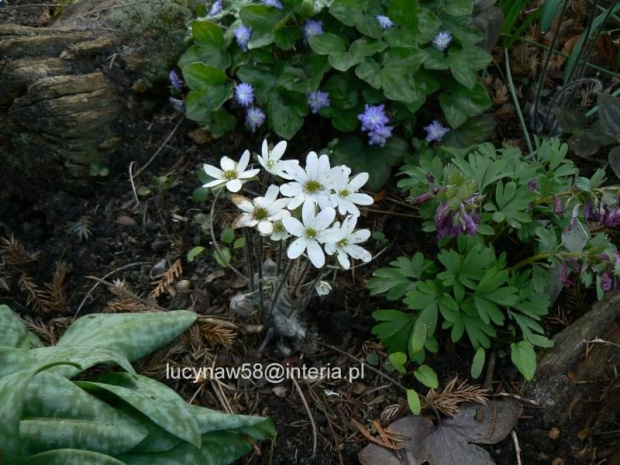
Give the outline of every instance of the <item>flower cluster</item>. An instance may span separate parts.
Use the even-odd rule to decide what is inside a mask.
[[[369,145],[378,145],[384,148],[387,139],[391,137],[393,127],[387,125],[389,119],[384,112],[385,106],[384,104],[373,106],[366,104],[364,112],[358,115],[358,119],[363,123],[361,129],[368,132],[369,140]]]
[[[253,106],[254,102],[254,89],[252,85],[243,82],[235,86],[234,95],[235,101],[242,107],[247,108],[246,117],[246,126],[253,132],[264,124],[265,120],[265,114],[259,107]]]
[[[359,245],[370,238],[370,230],[355,230],[360,213],[359,207],[373,204],[372,197],[359,191],[368,180],[368,173],[361,173],[352,177],[350,168],[344,165],[332,167],[328,155],[309,152],[304,167],[296,160],[282,160],[287,144],[283,140],[270,150],[268,143],[264,140],[261,153],[257,159],[262,168],[273,177],[282,181],[282,185],[271,184],[264,195],[251,199],[238,194],[245,183],[257,177],[261,169],[249,169],[250,153],[246,149],[238,163],[225,156],[220,159],[220,167],[204,164],[204,171],[214,179],[202,187],[211,188],[225,186],[227,190],[233,193],[232,200],[242,213],[233,222],[233,228],[255,228],[261,236],[280,241],[292,238],[286,254],[292,261],[305,253],[315,268],[323,268],[327,256],[334,256],[341,268],[350,269],[352,259],[368,262],[373,257]]]
[[[437,238],[440,239],[447,236],[470,235],[476,235],[478,226],[481,220],[480,216],[476,211],[476,201],[480,196],[472,196],[463,202],[456,208],[451,208],[449,202],[442,203],[437,209],[434,219],[437,230]]]

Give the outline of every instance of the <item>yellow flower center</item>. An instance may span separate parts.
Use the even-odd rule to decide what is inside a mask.
[[[338,245],[341,247],[346,247],[348,244],[348,240],[345,238],[340,241],[339,241]]]
[[[306,183],[304,187],[306,193],[314,193],[322,189],[322,185],[317,181],[315,180],[311,180],[307,182]]]
[[[315,229],[311,228],[307,228],[305,232],[306,237],[310,239],[312,239],[316,238],[317,234],[317,232]]]
[[[262,207],[256,207],[253,213],[253,218],[260,221],[266,219],[268,215],[268,211],[264,208]]]
[[[345,198],[349,196],[350,194],[350,192],[346,189],[342,189],[339,193],[338,195],[342,198]]]
[[[228,170],[224,172],[224,178],[227,180],[233,180],[237,178],[237,174],[236,170]]]
[[[276,163],[275,160],[271,159],[268,159],[266,163],[266,165],[268,168],[272,168],[274,167]]]

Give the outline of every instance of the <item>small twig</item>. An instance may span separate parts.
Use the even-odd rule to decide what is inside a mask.
[[[493,396],[508,397],[509,397],[513,398],[522,402],[528,403],[536,407],[541,407],[538,403],[534,401],[511,393],[501,392],[502,393],[493,394]]]
[[[510,432],[515,446],[515,450],[517,458],[517,465],[522,465],[521,456],[521,450],[516,433],[514,430]]]
[[[135,262],[137,263],[132,263],[121,267],[114,270],[105,275],[104,277],[100,280],[106,284],[110,284],[103,280],[118,272],[128,268],[140,265],[149,265],[153,262]],[[80,304],[74,315],[76,319],[86,301],[91,295],[101,282],[97,281],[91,288],[87,293]]]
[[[299,384],[293,376],[291,379],[297,390],[301,398],[303,404],[306,410],[309,417],[312,429],[313,435],[313,451],[312,458],[316,457],[317,441],[317,431],[315,422],[308,404],[306,400],[302,390]]]
[[[203,323],[207,323],[224,327],[234,330],[239,330],[245,333],[261,333],[264,329],[264,325],[252,325],[241,323],[236,323],[226,320],[218,319],[216,318],[199,316],[198,321]]]
[[[181,116],[179,120],[173,130],[169,134],[164,141],[159,147],[152,157],[132,176],[132,179],[140,175],[154,160],[164,148],[176,132],[181,124],[185,119]],[[140,3],[145,0],[141,0],[140,2],[134,2],[136,3]],[[122,6],[129,6],[127,5],[119,5]],[[92,11],[97,11],[96,9]]]
[[[620,348],[620,344],[615,343],[598,338],[596,338],[596,339],[588,341],[583,341],[589,344],[595,343],[596,344],[602,344],[611,346],[615,347]]]
[[[139,205],[139,200],[134,181],[134,177],[132,173],[132,168],[135,161],[132,161],[129,165],[129,177],[133,192],[135,200],[136,200],[136,204]]]
[[[487,366],[486,376],[485,379],[484,388],[492,392],[494,371],[496,362],[496,352],[491,352]]]

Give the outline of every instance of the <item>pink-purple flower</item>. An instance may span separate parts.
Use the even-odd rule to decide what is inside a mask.
[[[323,92],[319,90],[314,92],[308,93],[308,105],[312,113],[315,114],[319,112],[321,108],[328,107],[330,104],[329,95],[327,92]]]

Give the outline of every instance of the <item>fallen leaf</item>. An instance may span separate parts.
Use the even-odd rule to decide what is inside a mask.
[[[504,439],[515,426],[522,411],[521,405],[510,400],[490,401],[487,405],[471,404],[463,404],[454,417],[445,419],[436,427],[429,418],[418,416],[408,416],[397,421],[385,430],[391,434],[402,436],[405,447],[399,451],[392,451],[375,444],[370,444],[359,453],[359,458],[362,465],[421,465],[427,462],[431,465],[459,465],[463,464],[496,465],[489,453],[474,444],[494,444]]]
[[[205,282],[208,284],[219,278],[223,277],[225,275],[225,271],[223,270],[219,270],[219,269],[211,273],[206,277]]]
[[[212,136],[208,133],[202,129],[198,128],[193,130],[188,133],[188,137],[197,144],[200,145],[206,144],[212,140]]]
[[[125,215],[122,215],[117,218],[116,222],[124,226],[136,226],[137,224],[135,220]]]

